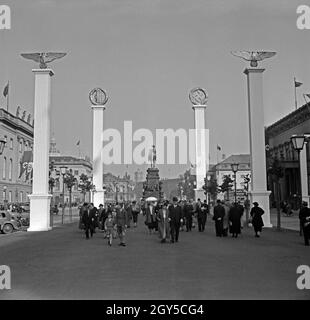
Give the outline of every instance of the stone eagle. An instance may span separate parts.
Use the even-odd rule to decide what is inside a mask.
[[[231,51],[231,54],[235,56],[239,57],[247,61],[250,61],[250,66],[253,67],[257,67],[258,65],[258,61],[261,61],[267,58],[269,58],[273,57],[276,53],[277,52],[258,51]]]
[[[47,53],[23,53],[20,55],[26,59],[29,59],[39,63],[40,70],[41,69],[46,69],[47,67],[47,63],[49,63],[57,59],[59,59],[65,56],[67,54],[65,53],[60,53],[51,52]]]

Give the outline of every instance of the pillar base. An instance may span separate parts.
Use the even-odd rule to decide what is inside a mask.
[[[308,203],[308,208],[310,205],[310,196],[302,196],[302,201],[304,201]]]
[[[93,192],[93,200],[94,206],[98,208],[100,204],[103,204],[104,205],[105,198],[104,195],[104,190],[95,190],[97,191]]]
[[[194,189],[195,193],[195,199],[196,203],[199,198],[202,202],[206,199],[206,196],[204,192],[206,192],[202,189]]]
[[[50,203],[52,195],[46,194],[33,194],[28,196],[30,200],[30,225],[27,231],[48,231],[52,229],[51,225],[50,224]]]
[[[264,225],[264,227],[269,228],[273,227],[270,221],[270,203],[269,199],[271,191],[258,191],[252,190],[254,191],[249,192],[251,204],[253,204],[253,202],[257,202],[259,205],[264,211],[265,212],[263,216],[262,217]]]

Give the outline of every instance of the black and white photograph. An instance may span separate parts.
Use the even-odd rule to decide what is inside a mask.
[[[296,0],[0,0],[0,300],[100,300],[107,304],[99,305],[102,317],[141,318],[171,316],[207,318],[209,302],[224,301],[218,308],[231,315],[246,304],[237,304],[234,309],[225,309],[225,301],[262,301],[255,308],[264,310],[263,300],[310,300],[310,2]]]

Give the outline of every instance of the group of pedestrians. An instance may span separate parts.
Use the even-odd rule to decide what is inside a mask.
[[[217,204],[214,208],[214,212],[213,219],[215,223],[216,237],[224,237],[228,235],[228,232],[232,234],[232,237],[237,238],[240,233],[241,235],[241,220],[244,213],[244,207],[238,202],[233,203],[231,206],[229,202],[222,202],[221,200],[217,200]],[[262,217],[264,210],[260,208],[258,203],[254,201],[253,206],[250,212],[251,220],[255,233],[255,237],[260,237],[260,234],[264,225]]]
[[[145,217],[145,224],[148,228],[150,234],[159,231],[159,235],[162,243],[170,240],[171,244],[179,241],[179,231],[186,229],[186,232],[190,232],[194,225],[193,218],[196,217],[198,224],[198,232],[204,232],[209,208],[206,201],[202,203],[200,199],[194,204],[192,200],[186,201],[179,201],[177,197],[173,197],[172,202],[166,200],[158,204],[153,201],[148,202],[146,206],[142,207],[143,214]]]
[[[124,203],[117,203],[110,205],[105,208],[101,203],[98,210],[92,203],[84,203],[80,210],[80,229],[84,229],[85,233],[86,239],[90,239],[96,231],[97,227],[104,231],[105,236],[104,237],[108,239],[108,243],[111,247],[113,239],[114,238],[118,237],[120,240],[119,246],[126,246],[125,240],[126,228],[130,227],[130,222],[133,218],[135,227],[137,224],[137,211],[139,212],[136,206],[136,201],[126,207]]]

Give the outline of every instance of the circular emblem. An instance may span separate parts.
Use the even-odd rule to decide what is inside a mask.
[[[207,92],[204,89],[200,88],[195,88],[191,90],[189,94],[189,98],[192,104],[195,105],[206,105],[208,98]]]
[[[95,105],[105,105],[108,99],[108,97],[106,93],[103,89],[99,88],[96,88],[92,90],[91,91],[89,94],[89,98],[92,104]]]

